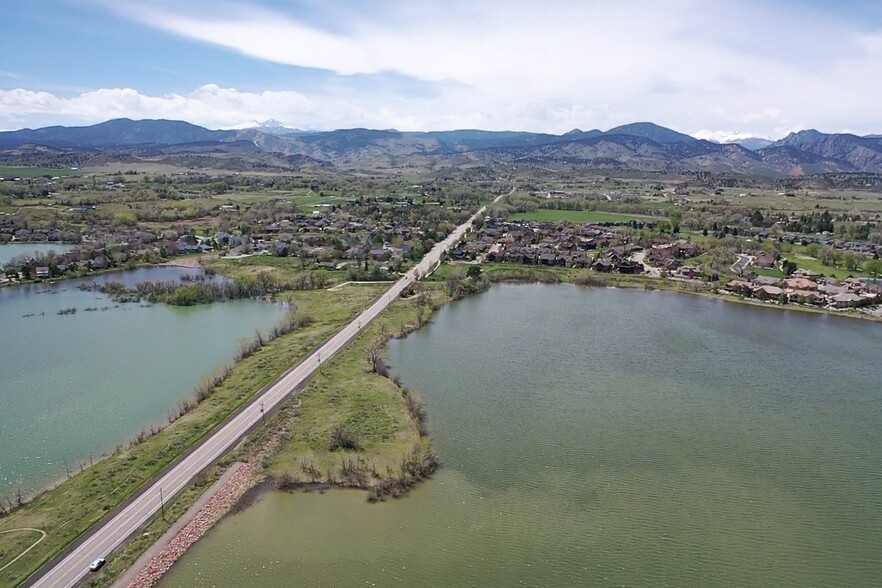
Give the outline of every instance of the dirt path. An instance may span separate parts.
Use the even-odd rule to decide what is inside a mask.
[[[1,567],[0,566],[0,571],[3,571],[17,561],[35,547],[47,537],[47,533],[41,529],[31,528],[19,528],[17,529],[13,529],[0,531],[0,535],[5,534],[19,532],[32,532],[41,534],[41,537],[32,544],[13,559]]]
[[[389,284],[394,282],[392,281],[348,281],[332,286],[327,289],[329,291],[337,291],[341,289],[347,285],[358,285],[381,284]]]

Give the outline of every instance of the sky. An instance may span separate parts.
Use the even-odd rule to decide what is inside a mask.
[[[631,122],[650,121],[703,138],[723,140],[752,136],[779,138],[793,131],[814,127],[825,132],[882,133],[882,2],[870,0],[363,0],[34,0],[5,3],[0,58],[0,130],[53,125],[87,125],[119,117],[185,120],[211,128],[247,127],[271,119],[293,128],[316,130],[362,127],[416,131],[472,128],[562,133],[574,129],[606,129]]]

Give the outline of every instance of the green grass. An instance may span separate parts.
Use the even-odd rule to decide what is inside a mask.
[[[678,235],[680,239],[684,239],[701,246],[706,245],[708,241],[714,238],[712,235],[705,236],[701,231],[692,231],[681,229],[679,235]]]
[[[859,271],[848,270],[825,265],[815,258],[806,255],[798,254],[794,254],[786,257],[795,263],[799,268],[820,273],[826,276],[831,276],[841,280],[851,276],[857,277],[862,276],[869,276],[865,272]]]
[[[150,479],[189,446],[208,432],[262,388],[273,380],[373,300],[382,290],[382,286],[358,286],[344,288],[338,292],[318,291],[297,293],[293,297],[301,312],[315,318],[314,323],[277,339],[255,354],[239,363],[224,383],[206,400],[163,431],[141,443],[115,453],[55,488],[41,495],[11,515],[0,519],[0,531],[23,527],[40,528],[49,534],[42,543],[0,574],[0,586],[17,585],[46,561],[89,528],[94,523]],[[9,553],[21,543],[20,537],[13,540],[12,535],[0,535],[0,552]]]
[[[766,277],[783,278],[785,277],[782,271],[778,269],[774,268],[767,268],[751,266],[748,270],[760,276]]]
[[[0,177],[10,179],[15,177],[24,178],[33,178],[45,176],[57,177],[76,175],[80,173],[78,170],[72,170],[65,168],[20,167],[0,166]]]
[[[587,211],[579,211],[544,209],[538,209],[534,211],[526,213],[519,213],[511,215],[512,220],[548,222],[557,222],[561,220],[566,220],[573,223],[602,222],[616,222],[634,220],[664,220],[660,217],[655,217],[640,215]]]
[[[303,265],[297,256],[284,257],[261,255],[237,259],[214,258],[205,264],[224,275],[233,277],[244,275],[254,275],[263,271],[267,271],[282,279],[292,279],[296,274],[306,271],[312,271],[326,276],[329,286],[346,281],[348,275],[347,270],[343,269],[338,270],[316,269],[314,261],[308,259]]]
[[[299,416],[288,441],[268,464],[267,471],[272,476],[286,476],[302,482],[313,482],[313,477],[302,471],[301,464],[310,464],[321,473],[317,481],[327,481],[328,475],[335,476],[343,459],[363,460],[383,478],[387,471],[397,471],[401,458],[409,453],[415,445],[427,443],[420,436],[405,409],[401,390],[390,380],[369,371],[363,352],[373,342],[379,340],[384,332],[388,334],[405,332],[417,326],[419,309],[414,300],[398,300],[362,331],[355,341],[324,367],[321,373],[315,375],[308,386],[297,398],[301,403]],[[327,446],[332,428],[342,424],[358,437],[364,448],[360,452],[328,451]],[[439,287],[430,287],[433,301],[438,304],[447,299]],[[424,318],[429,312],[424,308]]]
[[[819,273],[827,277],[833,277],[841,280],[850,276],[859,277],[869,277],[869,274],[860,270],[856,271],[826,265],[817,259],[808,255],[800,253],[784,254],[785,258],[795,263],[798,268]],[[785,277],[780,270],[772,268],[761,268],[750,266],[750,271],[762,276],[781,277]]]

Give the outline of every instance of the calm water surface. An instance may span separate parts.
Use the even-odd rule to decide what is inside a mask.
[[[113,448],[150,423],[160,423],[167,419],[167,409],[188,395],[201,378],[232,357],[239,340],[253,335],[255,328],[272,326],[285,310],[275,305],[244,301],[177,309],[163,305],[115,304],[102,294],[78,290],[79,281],[0,288],[0,496],[9,495],[16,486],[33,489],[65,475],[64,462],[71,468]],[[185,268],[162,267],[104,274],[88,281],[120,280],[132,285],[145,280],[178,280],[182,275],[199,273]],[[64,308],[78,308],[76,314],[60,316],[57,311]]]
[[[162,587],[181,586],[793,586],[880,586],[882,577],[882,326],[861,321],[749,307],[679,294],[560,286],[506,286],[444,308],[429,327],[391,346],[391,361],[408,385],[422,389],[445,470],[406,498],[372,506],[357,492],[333,491],[324,495],[269,493],[245,512],[225,519],[174,567]]]
[[[0,244],[0,267],[4,266],[7,262],[15,257],[22,255],[33,255],[37,253],[41,253],[45,254],[51,251],[58,253],[63,253],[71,250],[74,246],[56,243],[36,243],[32,244],[22,243],[12,243],[8,244]]]

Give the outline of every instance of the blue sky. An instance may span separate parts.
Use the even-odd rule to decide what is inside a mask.
[[[327,129],[360,126],[414,130],[477,128],[564,132],[572,128],[604,128],[645,119],[705,137],[723,139],[740,135],[778,136],[803,128],[863,133],[882,132],[882,112],[876,103],[882,94],[882,3],[868,1],[652,0],[430,0],[351,2],[308,0],[245,2],[237,0],[38,0],[5,6],[3,50],[0,54],[0,129],[57,124],[89,124],[116,117],[183,119],[214,128],[242,126],[271,118],[299,128]]]

